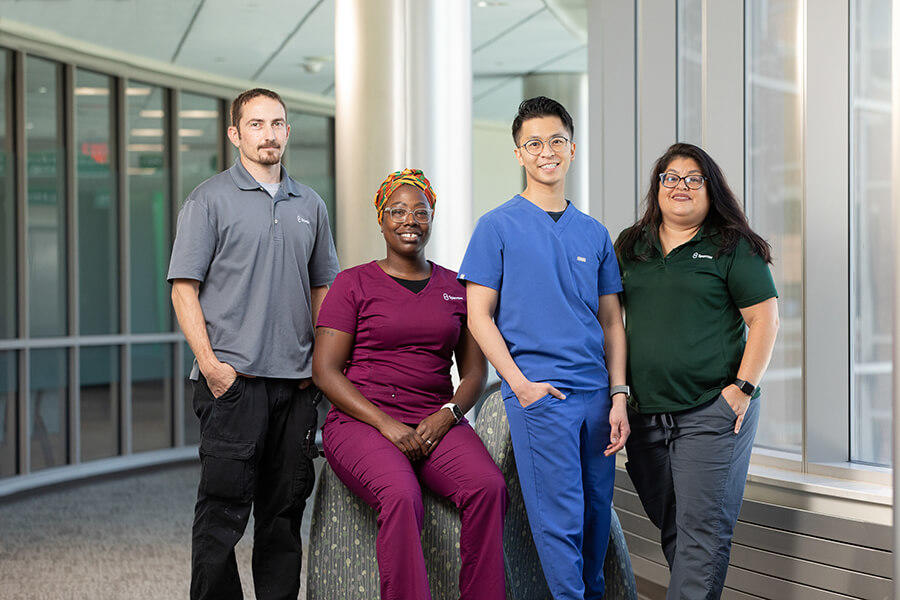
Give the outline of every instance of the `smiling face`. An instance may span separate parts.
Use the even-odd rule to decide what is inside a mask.
[[[688,189],[686,184],[682,179],[674,189],[659,185],[658,194],[658,200],[663,222],[685,227],[692,227],[701,225],[708,214],[710,206],[706,185],[696,190]],[[704,175],[696,161],[690,158],[682,157],[675,157],[667,166],[664,172],[674,174],[681,178],[691,174],[698,175]]]
[[[523,122],[519,132],[515,154],[520,165],[524,167],[528,184],[535,182],[550,186],[554,186],[564,183],[565,177],[574,156],[575,146],[571,141],[572,135],[566,128],[560,118],[556,116],[544,116],[530,119]],[[559,136],[566,138],[569,142],[562,151],[554,151],[550,146],[549,139]],[[530,140],[538,140],[543,142],[543,146],[539,154],[531,155],[523,146]]]
[[[417,222],[412,211],[425,210],[431,215],[431,208],[422,190],[410,185],[401,185],[391,195],[386,203],[381,225],[381,229],[387,245],[388,253],[393,253],[406,257],[412,257],[423,252],[430,236],[430,220],[426,223]],[[402,209],[408,211],[405,219],[399,223],[394,221],[390,213],[391,209]]]
[[[239,127],[230,126],[228,130],[229,139],[239,150],[242,158],[261,165],[269,166],[279,164],[289,136],[290,128],[287,123],[284,107],[275,99],[265,96],[256,96],[242,105]]]

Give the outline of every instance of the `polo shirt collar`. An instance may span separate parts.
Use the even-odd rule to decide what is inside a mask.
[[[651,226],[645,226],[642,230],[643,236],[647,244],[654,249],[662,256],[662,250],[659,238],[658,231],[652,231]],[[716,234],[716,228],[707,222],[705,222],[698,231],[687,243],[693,243]]]
[[[233,166],[229,168],[229,172],[238,188],[246,191],[263,189],[260,185],[246,169],[238,157]],[[302,191],[298,183],[289,176],[283,164],[280,166],[281,186],[289,196],[302,196]]]

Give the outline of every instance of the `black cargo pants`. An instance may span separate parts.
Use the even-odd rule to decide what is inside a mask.
[[[315,475],[311,458],[317,455],[314,438],[317,421],[316,403],[318,391],[313,385],[299,390],[297,380],[239,377],[221,397],[215,399],[202,375],[194,383],[193,407],[201,423],[201,474],[192,533],[192,563],[191,598],[225,600],[243,597],[233,548],[244,534],[252,506],[255,524],[252,565],[255,593],[260,600],[297,598],[300,584],[301,554],[300,526],[305,503],[313,488]]]

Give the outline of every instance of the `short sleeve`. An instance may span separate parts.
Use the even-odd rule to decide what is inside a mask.
[[[470,281],[499,291],[502,279],[502,259],[503,245],[499,234],[489,220],[482,218],[478,222],[469,242],[457,277],[460,282]]]
[[[727,274],[726,281],[730,295],[736,306],[744,308],[757,304],[765,300],[778,296],[770,269],[763,258],[752,251],[749,244],[745,239],[741,239],[733,253],[731,265]]]
[[[203,282],[214,255],[217,242],[217,233],[209,215],[207,206],[204,202],[189,197],[179,213],[175,238],[173,246],[167,278],[170,283],[174,280],[183,278]]]
[[[618,262],[608,230],[601,225],[601,250],[599,256],[598,285],[598,296],[618,293],[623,290]]]
[[[349,272],[345,271],[337,275],[327,293],[318,314],[317,327],[327,327],[355,335],[357,328],[359,307],[358,302],[358,286]]]
[[[308,264],[309,280],[312,287],[330,285],[340,269],[332,236],[326,207],[321,199],[317,198],[317,227],[315,244]]]

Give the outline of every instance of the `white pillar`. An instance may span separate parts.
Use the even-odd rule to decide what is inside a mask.
[[[566,196],[579,210],[590,214],[589,175],[590,171],[588,89],[588,78],[586,73],[540,73],[528,75],[523,78],[523,98],[530,98],[541,95],[549,97],[561,103],[571,115],[575,124],[574,141],[576,145],[575,157],[567,174],[566,189]]]
[[[893,392],[892,420],[893,432],[893,452],[892,456],[893,476],[893,598],[900,598],[900,502],[900,475],[898,475],[898,463],[900,463],[900,258],[898,254],[900,243],[896,239],[900,229],[900,0],[892,0],[892,130],[892,184],[894,247],[892,252],[893,260],[893,304],[893,372],[892,376]]]
[[[372,201],[378,186],[387,173],[408,167],[422,169],[431,182],[437,195],[436,214],[427,256],[450,269],[458,269],[472,225],[471,3],[436,0],[335,0],[335,50],[337,238],[340,262],[345,268],[384,255],[384,243],[377,226]]]

